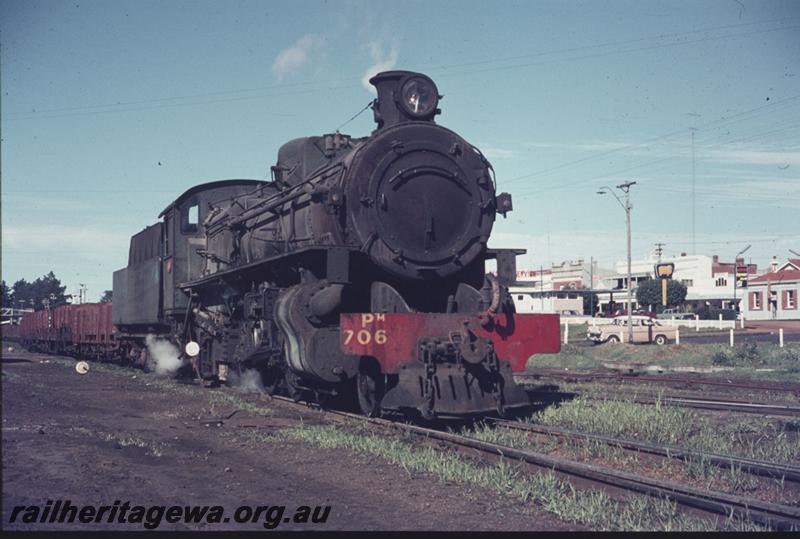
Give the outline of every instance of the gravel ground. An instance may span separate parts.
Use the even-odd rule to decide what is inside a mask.
[[[2,368],[2,529],[57,530],[139,530],[143,524],[111,522],[49,524],[21,522],[22,512],[13,523],[9,522],[15,506],[44,505],[50,500],[69,500],[75,506],[125,504],[146,506],[223,505],[228,523],[161,523],[158,529],[191,530],[263,530],[267,512],[255,522],[237,523],[231,517],[239,506],[286,506],[284,517],[278,524],[281,530],[479,530],[517,531],[578,529],[534,507],[459,484],[445,484],[357,454],[317,448],[286,440],[257,441],[281,428],[319,420],[314,412],[304,412],[264,396],[259,398],[272,412],[264,417],[241,409],[221,426],[206,426],[202,419],[230,414],[238,409],[223,397],[232,393],[189,385],[166,387],[140,371],[106,372],[98,368],[81,377],[70,367],[45,356],[4,349]],[[326,523],[295,523],[290,517],[299,506],[331,506]]]

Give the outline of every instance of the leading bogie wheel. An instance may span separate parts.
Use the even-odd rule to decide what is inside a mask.
[[[283,371],[277,367],[268,367],[265,372],[263,377],[264,385],[263,383],[265,389],[269,395],[275,395],[279,393],[280,389],[284,386],[285,375]]]
[[[289,397],[296,402],[298,402],[302,399],[303,395],[303,391],[299,386],[299,376],[294,373],[294,372],[287,368],[285,371],[285,383],[287,391]]]
[[[365,363],[360,368],[356,378],[356,389],[359,408],[362,414],[369,417],[375,417],[380,416],[381,408],[380,404],[383,397],[385,385],[384,377],[377,365],[370,363]]]

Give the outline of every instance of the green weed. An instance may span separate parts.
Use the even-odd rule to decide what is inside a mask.
[[[452,452],[414,444],[406,438],[385,437],[363,430],[351,431],[329,426],[308,426],[283,430],[284,435],[289,439],[306,442],[319,447],[331,449],[345,449],[358,453],[372,455],[400,467],[411,475],[423,473],[432,475],[441,481],[472,484],[521,501],[532,503],[568,522],[578,523],[599,530],[692,530],[705,531],[718,529],[719,523],[708,520],[688,516],[678,512],[673,502],[634,495],[623,501],[614,500],[602,491],[592,490],[576,490],[571,484],[560,479],[551,472],[529,474],[519,465],[505,461],[492,465],[478,464]],[[726,529],[759,529],[752,524],[732,521],[720,523]]]

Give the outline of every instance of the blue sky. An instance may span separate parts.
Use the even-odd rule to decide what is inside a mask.
[[[32,279],[52,269],[70,289],[86,282],[92,300],[111,287],[111,272],[126,265],[129,236],[151,223],[170,200],[192,185],[221,178],[265,178],[279,146],[288,139],[334,131],[373,99],[363,80],[377,71],[392,68],[423,71],[433,77],[444,97],[439,121],[482,149],[495,166],[499,190],[512,192],[516,210],[496,223],[492,245],[530,249],[520,265],[530,267],[593,256],[608,268],[625,256],[624,212],[613,199],[596,195],[597,188],[633,179],[633,257],[645,257],[656,242],[666,243],[665,253],[692,252],[692,127],[695,131],[695,252],[730,257],[749,243],[748,255],[761,266],[800,247],[800,2],[791,0],[445,2],[265,1],[0,1],[0,79],[2,86],[2,276],[9,284],[22,277]],[[367,111],[341,129],[355,135],[368,134],[374,126]]]

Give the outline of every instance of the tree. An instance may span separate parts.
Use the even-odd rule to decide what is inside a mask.
[[[644,281],[640,282],[636,290],[636,300],[640,306],[660,306],[662,302],[662,285],[660,280],[649,279]],[[680,282],[672,279],[667,279],[667,306],[676,306],[682,304],[685,300],[687,292],[687,287]]]
[[[31,283],[29,283],[23,278],[15,282],[12,286],[12,300],[14,304],[14,307],[21,308],[29,308],[33,307]]]
[[[51,306],[66,304],[66,296],[64,293],[67,286],[62,286],[60,281],[51,270],[49,273],[29,283],[25,279],[21,279],[15,282],[12,288],[12,296],[11,300],[16,308],[32,308],[36,310],[40,310],[44,307],[43,300],[47,300]]]
[[[105,290],[99,301],[101,303],[107,303],[112,301],[113,297],[113,291],[111,290]]]
[[[13,307],[12,299],[11,295],[10,290],[5,281],[0,281],[0,286],[2,294],[0,305],[3,307]]]

